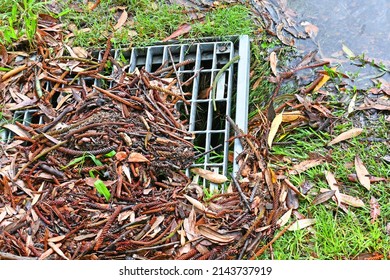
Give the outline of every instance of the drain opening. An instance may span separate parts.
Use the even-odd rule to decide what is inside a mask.
[[[194,136],[193,142],[198,152],[206,154],[194,162],[192,166],[214,171],[221,174],[227,175],[238,170],[237,164],[229,162],[229,151],[233,152],[233,159],[240,153],[242,148],[237,140],[234,141],[233,149],[231,149],[227,140],[234,135],[225,117],[227,115],[231,116],[239,127],[245,131],[247,126],[247,112],[249,76],[249,36],[242,36],[223,41],[211,41],[183,44],[160,45],[141,48],[135,48],[128,50],[113,50],[111,53],[115,61],[126,64],[128,73],[144,67],[146,71],[152,73],[171,68],[173,64],[182,64],[176,70],[179,77],[183,92],[192,94],[185,97],[191,103],[186,107],[183,102],[177,102],[176,109],[181,113],[181,120],[189,122],[189,130]],[[74,88],[80,89],[78,95],[83,96],[83,86],[91,87],[95,85],[104,88],[116,88],[115,79],[118,75],[116,66],[112,62],[109,67],[105,69],[103,75],[110,76],[114,80],[109,82],[100,79],[78,78]],[[42,115],[37,115],[38,109],[14,112],[14,120],[22,120],[23,125],[42,124],[44,120]],[[216,76],[225,65],[237,55],[240,55],[240,60],[229,67],[221,76],[215,89],[215,100],[217,111],[213,111],[213,101],[210,95],[210,88]],[[52,107],[57,107],[61,102],[65,102],[66,95],[74,93],[60,86],[54,93],[52,100]],[[13,138],[13,132],[5,128],[0,135],[0,140],[8,142]],[[47,82],[45,88],[47,92],[52,92],[54,82]],[[95,59],[102,60],[104,51],[95,53]],[[171,69],[164,73],[170,73],[170,78],[176,78],[175,73]],[[204,186],[216,187],[202,179]],[[74,80],[76,74],[69,77]]]

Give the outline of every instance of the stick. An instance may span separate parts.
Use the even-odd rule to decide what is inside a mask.
[[[264,246],[258,251],[255,254],[255,255],[250,258],[250,260],[254,260],[262,254],[278,239],[282,236],[293,223],[292,221],[289,225],[288,225],[275,236],[269,243]]]
[[[239,183],[235,177],[233,173],[232,172],[232,177],[234,184],[236,187],[246,207],[250,212],[251,210],[249,203],[247,199],[242,191],[241,187],[240,187]]]

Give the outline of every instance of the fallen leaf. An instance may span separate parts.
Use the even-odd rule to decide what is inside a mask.
[[[36,194],[34,194],[34,197],[32,201],[31,206],[35,205],[38,201],[41,195],[43,188],[45,184],[45,182],[42,182],[42,183]]]
[[[194,208],[193,206],[191,211],[187,219],[186,217],[183,222],[183,227],[187,237],[189,241],[190,241],[197,238],[199,234],[195,226],[196,224],[196,214]]]
[[[216,173],[209,170],[207,170],[199,168],[192,168],[191,171],[196,174],[197,174],[201,177],[213,183],[217,184],[221,184],[227,181],[228,179],[227,177],[221,174]]]
[[[118,152],[115,154],[115,156],[116,160],[121,161],[122,161],[128,157],[128,154],[126,152],[122,151]]]
[[[205,206],[202,203],[195,199],[187,195],[184,195],[184,196],[194,207],[203,212],[209,213],[215,215],[217,214],[211,211]]]
[[[370,183],[381,182],[386,182],[390,180],[388,179],[383,177],[379,177],[371,176],[370,174],[369,179],[370,179]],[[348,180],[352,182],[358,182],[358,179],[356,174],[348,174]]]
[[[190,24],[186,23],[184,24],[183,24],[175,31],[169,36],[163,39],[162,41],[165,42],[172,39],[176,38],[189,32],[191,29],[192,28]]]
[[[313,184],[310,182],[305,180],[301,186],[301,191],[303,195],[306,195],[309,191],[309,190],[313,188]]]
[[[75,47],[71,50],[73,50],[73,52],[77,57],[82,58],[86,58],[88,57],[88,53],[84,48],[80,47]]]
[[[355,107],[356,101],[357,93],[355,93],[350,102],[348,106],[347,113],[349,114],[353,112]]]
[[[355,168],[358,179],[361,184],[362,185],[368,190],[370,190],[370,181],[369,177],[370,175],[368,171],[364,165],[362,161],[358,155],[356,155],[355,160]]]
[[[294,231],[302,229],[310,226],[314,224],[317,221],[314,219],[301,219],[296,221],[287,229],[290,231]]]
[[[335,190],[335,196],[337,201],[337,205],[340,206],[341,200],[340,194],[337,181],[336,180],[334,176],[330,171],[326,171],[325,174],[326,179],[331,190]]]
[[[0,215],[0,224],[2,222],[5,217],[6,217],[7,213],[5,210],[3,210]]]
[[[371,196],[370,203],[370,209],[371,223],[373,223],[377,220],[380,215],[380,206],[377,200],[374,196]]]
[[[62,251],[63,250],[58,249],[61,247],[62,243],[55,244],[52,242],[48,242],[48,244],[56,253],[62,257],[67,260],[69,260]]]
[[[287,112],[283,113],[282,122],[284,123],[288,122],[287,123],[293,122],[299,120],[305,120],[306,118],[303,114],[303,113],[296,111],[292,112]]]
[[[129,156],[128,158],[128,162],[135,163],[145,162],[149,162],[149,161],[146,157],[141,154],[136,152],[132,152]]]
[[[317,205],[327,201],[328,200],[335,194],[336,190],[330,190],[323,193],[321,193],[314,199],[312,203],[313,205]]]
[[[278,61],[276,53],[274,51],[272,52],[271,52],[269,60],[270,60],[270,66],[272,71],[275,76],[278,76],[277,67],[276,69]]]
[[[389,235],[390,237],[390,222],[388,223],[387,223],[386,227],[386,231],[387,235]]]
[[[329,146],[330,146],[345,140],[355,137],[359,135],[363,132],[363,129],[361,128],[353,128],[347,131],[342,133],[335,138],[326,145]]]
[[[301,23],[304,27],[304,29],[306,32],[311,38],[315,38],[317,36],[319,29],[317,26],[309,22],[305,21],[306,22]]]
[[[271,127],[269,132],[268,139],[267,138],[269,148],[271,148],[274,138],[275,137],[280,125],[282,122],[283,117],[283,113],[280,113],[276,115],[271,124]]]
[[[297,175],[309,169],[322,164],[325,160],[323,158],[319,158],[319,159],[306,160],[301,162],[298,164],[294,165],[290,171],[289,172],[290,175]]]
[[[225,235],[227,234],[222,234],[211,228],[207,226],[204,225],[200,225],[197,227],[200,234],[210,241],[214,243],[219,243],[220,245],[224,245],[232,242],[235,238],[235,236]]]
[[[53,237],[48,239],[49,242],[51,242],[55,243],[63,240],[66,236],[65,235],[61,235],[59,236]]]
[[[11,131],[17,135],[23,137],[27,138],[31,138],[30,134],[27,132],[23,130],[16,125],[15,124],[11,124],[7,123],[9,124],[4,124],[0,127],[3,127]]]
[[[317,92],[330,78],[330,76],[325,74],[324,74],[321,80],[320,81],[313,90],[313,92]]]
[[[114,27],[114,30],[120,29],[126,21],[128,17],[128,13],[124,10],[119,18],[117,23]]]
[[[339,195],[342,203],[350,205],[356,207],[363,207],[365,205],[363,201],[361,199],[357,198],[341,193]]]
[[[349,59],[356,57],[356,56],[346,45],[342,44],[342,49]]]
[[[282,227],[286,224],[287,224],[287,223],[291,216],[292,212],[293,209],[291,208],[284,214],[283,214],[281,218],[280,217],[276,223],[277,226]]]

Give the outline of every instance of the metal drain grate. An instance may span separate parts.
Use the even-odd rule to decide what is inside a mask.
[[[249,37],[245,35],[219,41],[211,40],[199,42],[192,42],[181,44],[159,45],[140,48],[113,50],[112,54],[117,61],[129,61],[128,71],[132,72],[137,68],[145,67],[147,72],[154,72],[165,62],[172,66],[172,59],[175,64],[191,59],[195,62],[178,68],[177,73],[182,83],[191,77],[195,76],[191,85],[183,87],[183,91],[192,93],[189,99],[190,105],[188,109],[189,115],[185,115],[183,103],[178,103],[177,108],[189,122],[189,129],[195,136],[194,143],[198,150],[205,153],[204,157],[193,164],[194,167],[199,167],[227,175],[229,170],[229,145],[227,141],[233,134],[225,117],[227,115],[231,116],[239,127],[245,131],[247,127],[247,115],[249,83],[250,48]],[[211,97],[203,94],[212,84],[219,71],[238,54],[241,59],[223,72],[215,90],[215,100],[218,109],[213,111],[213,101]],[[14,117],[23,115],[23,124],[28,125],[32,120],[33,110],[14,113]],[[234,140],[234,159],[242,150],[239,141]],[[3,135],[0,134],[0,139],[10,140],[12,133],[3,131]],[[86,84],[100,85],[101,81],[97,79],[89,79]],[[99,61],[103,58],[104,50],[95,54]],[[238,167],[234,162],[233,172],[238,171]],[[51,91],[51,84],[47,83],[45,88]],[[209,152],[218,145],[222,145],[217,150]],[[113,68],[111,74],[112,78],[115,74]],[[113,81],[109,86],[113,86]],[[43,122],[40,117],[39,122]],[[207,185],[204,180],[203,185]],[[211,188],[216,187],[211,184]]]

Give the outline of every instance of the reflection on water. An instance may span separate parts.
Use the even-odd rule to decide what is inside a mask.
[[[356,54],[360,54],[364,53],[368,57],[383,62],[385,65],[390,66],[390,0],[374,0],[370,1],[350,0],[329,0],[321,1],[299,0],[287,0],[287,6],[298,14],[298,19],[302,22],[307,21],[319,28],[318,34],[312,39],[318,46],[321,55],[324,57],[342,58],[341,48],[343,43],[349,47]],[[298,47],[303,47],[302,42],[298,43]]]

